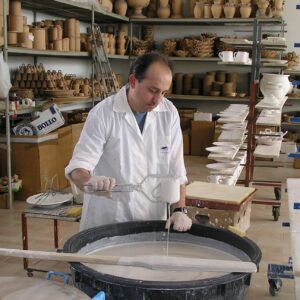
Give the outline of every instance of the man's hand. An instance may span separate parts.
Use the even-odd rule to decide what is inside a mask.
[[[186,231],[190,229],[192,225],[192,221],[185,213],[181,212],[174,212],[168,220],[167,220],[165,228],[168,230],[173,223],[173,229],[179,231]]]
[[[84,184],[83,189],[83,191],[88,192],[101,191],[111,191],[114,187],[116,185],[116,181],[115,178],[103,176],[93,176]]]

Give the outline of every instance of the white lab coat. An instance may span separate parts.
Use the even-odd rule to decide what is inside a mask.
[[[117,185],[127,183],[138,184],[149,174],[171,175],[180,178],[180,183],[184,185],[187,181],[183,157],[183,147],[179,116],[177,110],[171,102],[164,98],[158,106],[153,111],[148,112],[142,134],[127,100],[126,90],[124,86],[118,93],[102,101],[90,111],[79,140],[74,150],[73,156],[65,170],[66,175],[76,168],[83,168],[88,170],[94,175],[115,177]],[[154,203],[148,200],[142,193],[135,191],[122,193],[113,193],[112,199],[94,194],[85,194],[80,230],[102,225],[120,222],[144,220],[166,220],[166,203]]]

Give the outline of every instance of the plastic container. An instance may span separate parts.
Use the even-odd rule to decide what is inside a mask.
[[[180,300],[201,299],[209,300],[232,299],[244,299],[247,289],[250,284],[251,274],[239,273],[231,273],[223,276],[200,280],[173,282],[148,281],[136,280],[114,276],[98,272],[80,263],[71,263],[71,269],[74,285],[91,297],[95,296],[100,290],[104,291],[109,299],[135,299],[160,300],[176,299]],[[114,224],[93,228],[80,232],[72,237],[65,243],[63,251],[75,253],[88,244],[103,238],[150,232],[164,232],[165,221],[147,221],[143,222],[133,222]],[[238,249],[252,261],[258,265],[261,258],[261,252],[257,245],[247,238],[243,238],[227,230],[194,224],[188,233],[194,236],[208,238],[223,242],[232,246]]]

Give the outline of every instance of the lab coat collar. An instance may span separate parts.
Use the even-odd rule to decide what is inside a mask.
[[[132,111],[128,103],[126,92],[127,84],[120,89],[120,90],[115,96],[115,100],[113,106],[113,110],[116,112],[120,112],[131,113]],[[151,111],[154,112],[163,112],[167,110],[164,104],[165,100],[165,98],[163,98],[161,102],[156,108]],[[151,116],[151,112],[149,112],[148,115],[150,114]]]

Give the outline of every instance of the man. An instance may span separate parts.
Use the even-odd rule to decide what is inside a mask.
[[[122,87],[118,93],[103,100],[90,111],[79,140],[74,150],[73,156],[65,171],[67,177],[83,190],[88,186],[89,191],[105,190],[110,192],[116,184],[139,184],[148,174],[156,174],[160,176],[172,176],[180,179],[180,198],[174,205],[173,213],[166,223],[167,228],[172,225],[175,230],[182,231],[188,230],[192,224],[191,219],[187,217],[184,211],[185,205],[185,185],[187,181],[183,157],[183,150],[182,137],[178,112],[171,102],[164,97],[172,82],[172,70],[168,59],[155,51],[138,58],[132,66],[130,70],[127,86]],[[112,193],[112,199],[93,193],[85,193],[81,225],[81,230],[101,225],[119,222],[143,220],[161,220],[166,219],[166,203],[159,202],[153,203],[140,191]]]

